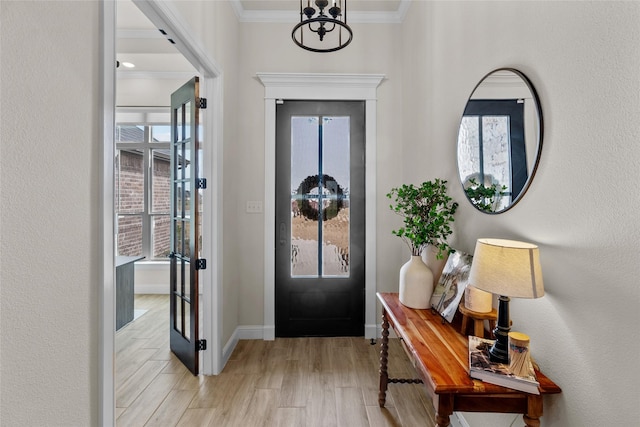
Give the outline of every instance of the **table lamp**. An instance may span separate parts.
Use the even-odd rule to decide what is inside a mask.
[[[490,359],[495,362],[508,364],[508,334],[510,330],[509,302],[511,297],[524,298],[538,298],[544,296],[543,278],[540,264],[538,247],[534,244],[510,240],[486,238],[477,239],[468,283],[480,289],[499,295],[498,319],[496,327],[493,332],[497,339],[490,350]]]

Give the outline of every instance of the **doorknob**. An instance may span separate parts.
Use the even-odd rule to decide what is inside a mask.
[[[280,224],[279,231],[279,241],[280,245],[285,245],[286,241],[286,226],[284,222]]]

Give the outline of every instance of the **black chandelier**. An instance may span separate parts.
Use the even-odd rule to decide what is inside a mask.
[[[329,0],[314,0],[315,6],[320,10],[316,16],[316,9],[311,6],[311,0],[306,0],[306,7],[303,7],[303,0],[300,0],[300,22],[292,29],[292,39],[301,48],[314,52],[333,52],[341,49],[347,46],[352,41],[353,33],[347,22],[347,0],[331,0],[333,5],[327,11],[328,15],[324,12],[329,4]],[[321,43],[316,42],[314,37],[312,33],[316,33]],[[306,41],[305,39],[305,31],[309,33]],[[332,33],[335,29],[337,33]],[[326,42],[326,47],[322,45]]]

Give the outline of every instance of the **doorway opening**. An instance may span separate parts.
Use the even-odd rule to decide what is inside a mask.
[[[215,63],[205,52],[171,4],[145,0],[135,0],[135,5],[153,25],[156,33],[160,29],[175,42],[175,47],[194,68],[199,70],[202,83],[201,96],[208,99],[208,109],[204,114],[203,140],[207,142],[202,157],[203,175],[207,176],[209,184],[207,196],[203,201],[202,228],[207,237],[202,248],[203,257],[209,258],[209,268],[203,272],[202,282],[206,284],[202,290],[201,306],[204,313],[201,336],[208,341],[208,350],[202,354],[202,375],[218,374],[222,368],[221,347],[220,343],[221,329],[220,285],[222,275],[220,242],[221,216],[215,214],[221,207],[221,177],[222,149],[221,145],[222,135],[221,104],[222,84],[221,73]],[[117,8],[124,2],[102,2],[103,66],[102,74],[103,88],[103,120],[102,133],[103,145],[102,182],[103,204],[100,210],[103,229],[103,259],[102,266],[103,286],[101,292],[100,336],[99,343],[100,421],[102,425],[115,425],[115,380],[114,376],[115,348],[115,266],[114,181],[115,177],[114,162],[115,145],[114,140],[116,97],[116,73],[114,69],[117,54],[116,41],[120,35],[116,26]],[[167,315],[167,330],[169,325],[169,320]],[[138,73],[141,78],[145,73]]]

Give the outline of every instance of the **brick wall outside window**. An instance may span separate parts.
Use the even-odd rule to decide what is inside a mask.
[[[117,161],[116,186],[116,197],[115,204],[118,215],[118,255],[134,256],[143,254],[143,215],[145,215],[144,187],[145,183],[143,157],[141,152],[119,150]],[[153,162],[153,190],[151,220],[151,240],[153,244],[153,258],[166,258],[169,252],[170,244],[170,219],[168,215],[170,204],[170,164],[169,159],[156,156]]]

